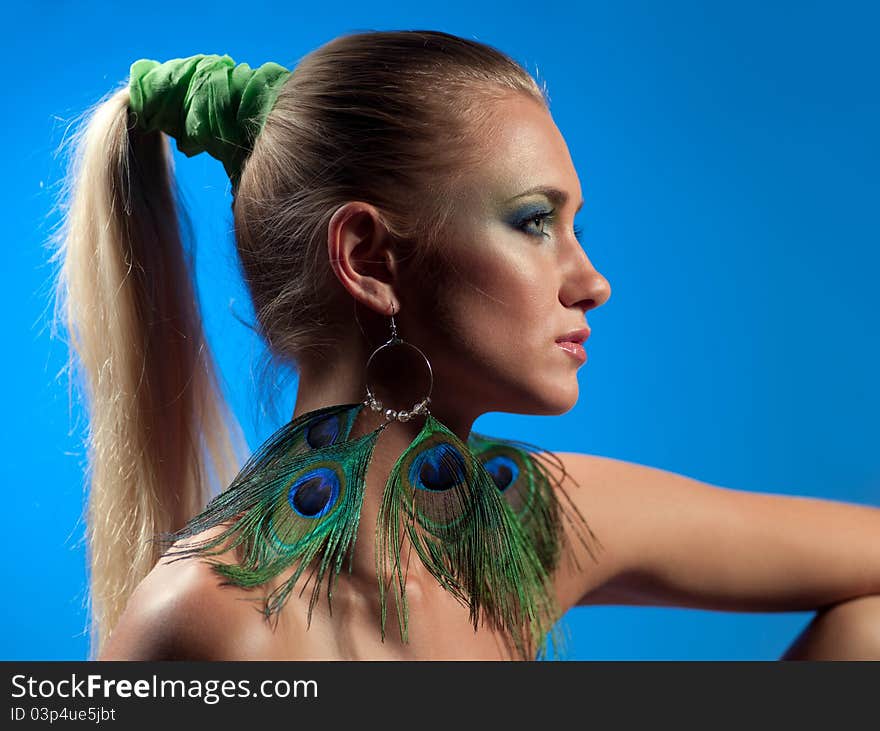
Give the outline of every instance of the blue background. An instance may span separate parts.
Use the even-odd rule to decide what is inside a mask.
[[[52,209],[63,167],[55,152],[72,118],[128,76],[129,63],[140,57],[164,59],[200,53],[227,53],[254,66],[271,59],[291,67],[301,56],[342,32],[371,29],[435,28],[488,42],[509,53],[548,82],[554,118],[568,141],[587,203],[578,218],[590,258],[612,283],[612,300],[591,315],[590,361],[579,370],[581,397],[575,408],[561,417],[487,414],[474,425],[480,431],[523,438],[559,451],[583,451],[648,464],[721,486],[880,504],[880,467],[876,458],[878,399],[878,307],[870,294],[878,273],[880,167],[876,4],[739,2],[710,8],[699,2],[612,3],[454,2],[411,10],[372,3],[299,4],[213,2],[207,5],[157,2],[141,5],[35,2],[8,19],[3,33],[7,72],[2,104],[6,130],[2,309],[6,333],[3,368],[5,466],[2,581],[6,618],[1,659],[83,659],[87,652],[83,523],[84,412],[61,375],[66,349],[48,330],[51,272],[44,244],[58,215]],[[810,618],[810,613],[754,614],[644,607],[584,607],[570,611],[574,659],[775,659]],[[198,282],[208,328],[232,403],[254,447],[292,411],[295,383],[279,392],[280,414],[264,410],[251,373],[261,345],[233,315],[250,316],[230,245],[229,190],[221,164],[205,155],[190,159],[174,154],[199,237]],[[816,536],[817,552],[829,536]]]

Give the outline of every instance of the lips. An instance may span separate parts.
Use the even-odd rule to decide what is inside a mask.
[[[581,364],[587,360],[587,356],[583,344],[589,336],[592,331],[588,328],[581,328],[567,333],[556,339],[556,345],[574,357]]]
[[[556,347],[564,350],[576,359],[579,363],[583,363],[587,360],[587,355],[583,345],[577,342],[564,340],[556,342]]]
[[[580,344],[583,344],[589,336],[592,331],[588,328],[584,328],[580,329],[574,330],[566,334],[557,338],[555,342],[559,343],[568,342]]]

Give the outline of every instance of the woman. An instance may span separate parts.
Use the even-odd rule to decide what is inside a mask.
[[[457,508],[484,520],[468,552],[411,532],[390,533],[390,499],[398,462],[434,417],[449,431],[448,444],[471,445],[473,420],[486,411],[560,415],[576,404],[587,312],[607,302],[611,286],[588,260],[571,225],[582,193],[564,139],[551,118],[544,93],[517,63],[485,44],[434,31],[366,32],[339,37],[301,59],[293,74],[272,63],[256,71],[201,57],[168,68],[138,61],[127,84],[98,106],[81,134],[63,243],[60,291],[90,394],[92,482],[89,515],[95,654],[99,659],[509,659],[533,657],[542,625],[528,609],[541,606],[552,621],[577,604],[666,604],[733,611],[822,610],[786,658],[880,657],[880,511],[862,506],[728,490],[648,467],[585,454],[561,454],[557,461],[519,454],[550,486],[545,537],[563,552],[543,551],[494,495],[472,488]],[[292,424],[234,483],[202,516],[211,474],[226,486],[236,473],[235,447],[239,438],[218,392],[181,241],[167,145],[162,129],[189,155],[205,150],[224,162],[233,184],[236,244],[261,331],[275,359],[298,369],[299,389]],[[369,453],[351,520],[335,526],[348,531],[350,570],[337,573],[324,604],[305,594],[311,570],[333,579],[321,552],[296,566],[270,562],[264,510],[256,519],[257,492],[276,479],[279,464],[301,468],[311,454],[283,455],[316,411],[363,401],[343,439],[321,448],[365,440]],[[379,368],[387,411],[370,409],[371,359],[398,330],[417,353],[415,361]],[[155,536],[176,531],[178,551],[213,541],[220,570],[204,561],[162,558]],[[430,413],[405,409],[424,393],[423,373],[429,373]],[[256,594],[283,598],[273,612],[253,612]],[[394,587],[398,622],[385,625],[386,591]],[[318,492],[319,508],[303,516],[323,516],[331,494]],[[832,549],[815,539],[830,528],[839,539]],[[250,543],[236,544],[247,522]],[[581,488],[563,488],[567,475]],[[474,482],[490,474],[476,467]]]

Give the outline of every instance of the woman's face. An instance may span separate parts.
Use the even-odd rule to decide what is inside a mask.
[[[461,182],[445,240],[442,272],[431,295],[436,301],[419,303],[431,326],[423,329],[417,341],[427,349],[435,374],[435,394],[443,394],[477,412],[498,411],[538,414],[560,414],[572,408],[578,399],[577,369],[590,366],[555,342],[573,330],[588,328],[584,313],[608,301],[611,285],[593,266],[573,232],[573,219],[582,201],[582,191],[564,140],[546,108],[520,93],[494,105],[495,131],[479,142],[485,146],[485,163]],[[563,196],[545,192],[527,192],[538,187],[558,190]]]

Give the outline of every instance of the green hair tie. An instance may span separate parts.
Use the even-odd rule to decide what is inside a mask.
[[[243,165],[290,71],[277,63],[269,62],[253,70],[246,63],[236,64],[228,55],[197,55],[162,62],[148,59],[137,60],[130,66],[130,111],[135,115],[137,126],[147,131],[159,130],[175,138],[179,150],[189,157],[204,152],[221,161],[232,182],[236,186]]]

